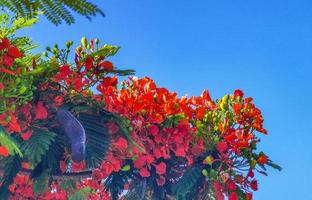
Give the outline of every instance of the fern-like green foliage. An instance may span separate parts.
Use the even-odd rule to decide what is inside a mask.
[[[40,194],[45,192],[48,188],[48,185],[46,180],[48,176],[48,174],[49,173],[45,172],[43,173],[39,176],[36,178],[34,178],[33,183],[33,191],[36,196],[40,195]]]
[[[5,12],[1,12],[0,17],[0,23],[1,21],[0,28],[0,36],[1,38],[6,37],[10,35],[14,35],[15,34],[17,30],[33,26],[34,24],[38,22],[38,17],[35,16],[31,18],[21,17],[11,17]],[[0,7],[2,3],[2,0],[0,0]]]
[[[177,183],[172,186],[172,192],[177,200],[186,200],[190,199],[188,192],[189,193],[194,193],[195,196],[197,192],[195,190],[194,192],[194,187],[199,180],[200,182],[200,178],[202,178],[202,168],[198,166],[194,166],[186,171],[182,178]]]
[[[122,170],[118,172],[113,172],[104,182],[105,188],[110,192],[112,200],[117,200],[119,199],[119,195],[123,193],[124,191],[124,185],[130,181],[132,177],[132,175],[131,171],[122,171]],[[138,192],[138,191],[139,190],[135,191]]]
[[[40,129],[35,129],[32,136],[29,141],[24,142],[24,143],[21,148],[24,153],[24,155],[28,161],[29,161],[32,166],[36,166],[38,164],[42,161],[42,157],[48,153],[50,148],[50,146],[55,140],[56,134],[52,132],[46,130]]]
[[[83,188],[79,190],[78,190],[67,199],[71,200],[79,200],[86,199],[87,194],[88,194],[93,190],[89,187],[85,187]]]
[[[0,144],[1,146],[5,146],[8,150],[10,155],[14,155],[17,154],[21,157],[23,156],[21,150],[20,152],[19,144],[9,135],[5,133],[2,129],[1,127],[0,130]]]
[[[85,0],[0,0],[0,6],[8,8],[11,11],[23,17],[31,18],[35,16],[39,13],[42,12],[47,18],[49,20],[56,25],[61,24],[64,20],[68,24],[73,24],[75,21],[72,13],[70,12],[73,11],[84,16],[90,20],[94,15],[99,14],[105,16],[102,10],[98,8],[98,6],[92,3]]]
[[[0,186],[1,184],[0,191],[0,199],[8,199],[9,195],[9,191],[8,189],[10,184],[13,182],[14,178],[20,170],[21,168],[21,162],[22,164],[21,158],[17,155],[13,156],[11,156],[1,160],[2,170],[3,168],[4,173],[0,180]]]

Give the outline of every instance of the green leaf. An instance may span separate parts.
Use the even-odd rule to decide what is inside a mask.
[[[24,155],[29,162],[34,166],[41,162],[42,158],[42,156],[46,154],[49,149],[51,144],[55,141],[56,134],[52,132],[45,130],[37,128],[33,130],[33,134],[29,141],[25,141],[21,148],[24,153]]]
[[[8,150],[11,156],[12,155],[18,154],[21,157],[23,157],[23,155],[19,148],[19,144],[9,135],[4,132],[1,126],[0,129],[0,144],[3,146],[7,147]]]
[[[197,166],[193,166],[185,172],[181,179],[175,184],[172,187],[172,192],[177,199],[185,199],[187,194],[192,191],[193,191],[192,189],[202,175],[202,168]]]
[[[74,180],[70,180],[64,179],[65,180],[60,180],[61,182],[59,184],[61,190],[66,191],[72,191],[76,189],[76,184]]]
[[[100,48],[96,51],[91,54],[92,57],[97,56],[102,56],[106,57],[113,56],[117,53],[120,48],[121,47],[109,45],[105,44],[104,46]]]
[[[43,13],[50,21],[56,25],[61,24],[64,20],[68,24],[74,23],[74,18],[71,12],[73,11],[80,14],[84,16],[90,20],[92,16],[99,14],[105,16],[102,10],[101,10],[94,4],[88,1],[84,0],[38,0],[34,1],[26,0],[20,1],[22,0],[0,0],[0,6],[8,8],[11,11],[20,16],[27,18],[32,18],[37,16],[38,14]]]
[[[92,191],[90,187],[86,187],[84,188],[83,188],[79,190],[78,190],[73,194],[70,196],[69,195],[69,200],[81,200],[86,199],[86,197],[88,194],[89,193]]]
[[[36,196],[37,196],[47,191],[48,188],[47,183],[48,174],[46,171],[39,176],[35,178],[34,177],[33,184],[33,191]]]
[[[11,183],[12,183],[14,178],[20,170],[21,168],[21,164],[22,162],[20,157],[16,155],[15,156],[11,156],[6,158],[2,160],[1,161],[0,165],[4,173],[0,180],[0,186],[1,184],[0,191],[0,199],[7,199],[9,195],[9,191],[8,188]]]
[[[282,170],[282,167],[276,164],[271,161],[268,161],[266,164],[271,167],[280,171]]]

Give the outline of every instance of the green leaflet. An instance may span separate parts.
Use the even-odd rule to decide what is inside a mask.
[[[0,30],[0,37],[2,38],[11,35],[15,34],[16,31],[23,28],[30,27],[38,22],[38,17],[30,18],[20,17],[16,18],[10,18],[8,14],[3,12],[0,15],[0,23],[1,21]],[[0,6],[3,5],[3,0],[0,0]],[[10,26],[8,25],[9,23],[10,25]]]
[[[26,0],[22,1],[18,0],[0,0],[0,6],[8,8],[11,11],[20,16],[27,18],[31,18],[36,17],[39,13],[43,13],[47,18],[50,21],[54,24],[57,25],[61,24],[64,20],[68,24],[73,24],[75,20],[71,12],[72,11],[84,16],[90,20],[92,16],[99,14],[105,16],[103,12],[94,4],[88,1],[84,0],[40,0],[34,1]]]
[[[282,166],[281,168],[280,166],[276,164],[271,161],[269,161],[265,164],[271,167],[280,171],[282,170]]]
[[[39,176],[35,178],[34,177],[33,184],[33,191],[35,195],[36,196],[37,196],[45,192],[48,188],[47,182],[48,174],[49,173],[45,172],[43,173]]]
[[[41,162],[42,158],[43,154],[44,156],[48,150],[49,150],[50,146],[55,139],[56,135],[55,133],[46,130],[40,129],[33,129],[33,134],[29,141],[25,141],[22,146],[21,149],[24,153],[24,155],[29,162],[34,166]]]
[[[21,164],[22,162],[20,157],[16,155],[15,156],[11,156],[6,158],[1,161],[1,165],[4,172],[4,173],[0,180],[1,185],[0,190],[0,199],[4,199],[2,200],[8,199],[9,195],[9,191],[8,188],[11,183],[12,183],[14,178],[21,168]]]
[[[177,183],[172,186],[172,194],[174,194],[175,198],[180,200],[185,199],[187,199],[186,196],[188,193],[192,191],[192,189],[196,183],[202,175],[202,168],[197,166],[194,166],[186,171],[182,178]]]
[[[78,190],[76,190],[76,192],[70,196],[69,196],[68,200],[80,200],[85,199],[89,192],[90,193],[92,191],[90,187],[85,187],[85,188]]]
[[[59,184],[61,190],[66,191],[72,191],[76,189],[76,184],[74,180],[69,180],[63,179],[65,180],[60,180],[61,182]]]
[[[0,129],[0,145],[5,146],[6,146],[10,154],[10,155],[14,155],[17,154],[21,157],[23,157],[23,155],[19,148],[19,144],[9,135],[4,132],[1,126]]]
[[[98,56],[102,56],[106,57],[113,56],[117,53],[120,48],[121,47],[109,45],[105,44],[104,46],[100,48],[96,51],[91,54],[91,57]]]

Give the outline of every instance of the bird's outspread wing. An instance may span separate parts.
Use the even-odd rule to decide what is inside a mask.
[[[62,130],[66,135],[69,138],[71,145],[72,158],[75,162],[79,162],[83,160],[85,156],[86,140],[86,135],[85,130],[81,124],[70,112],[66,110],[61,109],[57,111],[57,113],[56,118]]]

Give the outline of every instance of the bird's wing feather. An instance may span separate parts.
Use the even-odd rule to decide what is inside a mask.
[[[57,111],[57,119],[62,129],[68,137],[73,141],[70,142],[74,142],[73,140],[77,141],[78,138],[79,140],[79,142],[85,142],[86,138],[85,130],[84,129],[80,122],[68,111],[66,110],[61,110]]]

